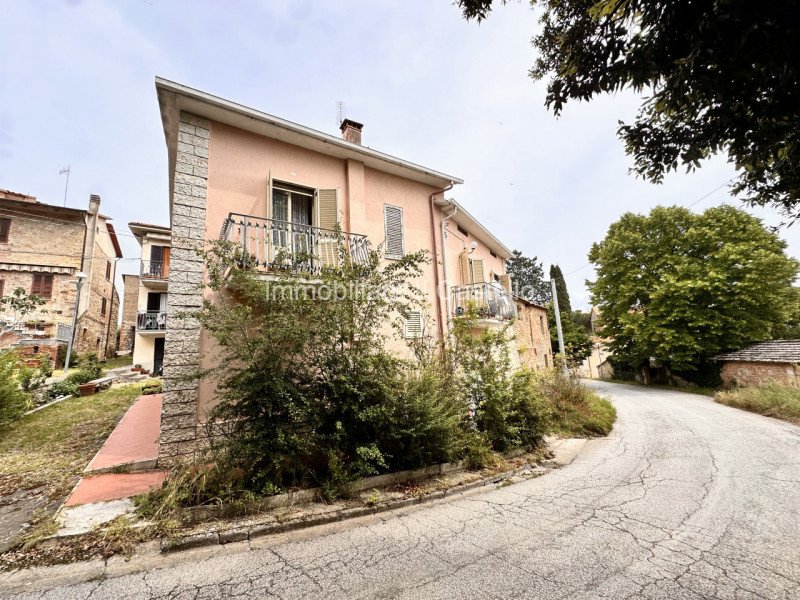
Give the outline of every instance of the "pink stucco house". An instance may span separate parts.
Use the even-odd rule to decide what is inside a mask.
[[[373,245],[385,244],[386,261],[419,249],[427,249],[435,259],[428,267],[420,284],[431,301],[430,315],[408,314],[405,330],[407,336],[419,335],[423,322],[429,324],[435,336],[445,336],[450,322],[462,312],[467,300],[478,300],[487,326],[513,319],[516,310],[504,264],[511,252],[459,204],[445,196],[461,179],[369,148],[361,144],[362,125],[349,119],[341,123],[342,137],[327,134],[158,77],[156,87],[168,151],[171,228],[171,261],[164,357],[164,397],[160,443],[162,463],[192,452],[201,441],[203,416],[215,400],[212,385],[185,381],[182,377],[196,365],[211,342],[193,321],[175,318],[178,313],[201,306],[204,264],[194,251],[208,240],[222,237],[243,244],[267,271],[277,248],[301,247],[313,254],[313,261],[323,262],[337,223],[346,234],[350,251],[356,255],[368,239]]]

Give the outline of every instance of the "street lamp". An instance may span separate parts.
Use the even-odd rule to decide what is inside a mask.
[[[73,344],[80,299],[80,294],[84,281],[87,277],[86,273],[82,272],[78,272],[76,275],[76,279],[75,283],[77,292],[76,293],[76,297],[72,322],[72,327],[65,360],[64,373],[66,375],[68,371]]]

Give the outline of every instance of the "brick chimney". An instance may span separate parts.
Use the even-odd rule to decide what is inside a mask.
[[[349,119],[344,119],[340,126],[344,140],[356,144],[361,145],[361,137],[363,126],[364,125]]]

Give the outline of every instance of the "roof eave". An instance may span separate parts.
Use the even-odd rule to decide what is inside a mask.
[[[185,111],[212,120],[325,154],[345,159],[355,159],[370,167],[437,187],[464,183],[461,179],[327,134],[166,79],[156,77],[156,86],[170,162],[170,173],[173,172],[177,142],[177,128],[180,111]]]

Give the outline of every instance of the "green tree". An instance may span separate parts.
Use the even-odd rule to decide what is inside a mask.
[[[561,269],[558,265],[551,265],[550,272],[549,272],[551,280],[555,281],[556,287],[556,291],[558,298],[559,309],[562,314],[571,315],[572,310],[571,303],[565,279]]]
[[[549,283],[544,278],[544,272],[541,262],[535,257],[527,257],[517,250],[513,250],[512,257],[506,260],[506,271],[511,277],[515,295],[544,306],[549,300],[551,295]]]
[[[567,287],[561,268],[557,265],[552,265],[550,269],[550,277],[555,283],[558,300],[567,363],[571,366],[577,366],[587,357],[591,354],[592,343],[582,324],[575,320]],[[554,354],[560,352],[554,308],[554,303],[550,302],[548,306],[548,316],[552,350]]]
[[[35,294],[28,294],[23,287],[17,287],[12,294],[4,296],[0,298],[0,313],[8,312],[11,320],[7,320],[8,327],[13,328],[23,321],[25,317],[36,312],[40,306],[46,304],[46,300]],[[39,312],[47,312],[43,310]]]
[[[800,131],[796,125],[800,120],[800,7],[795,0],[750,1],[746,0],[532,0],[533,5],[542,7],[541,30],[532,41],[539,55],[529,75],[536,80],[548,79],[545,103],[557,116],[569,100],[587,101],[602,93],[615,93],[626,88],[647,95],[633,124],[621,124],[618,132],[634,162],[634,172],[647,179],[659,183],[666,173],[682,165],[691,170],[716,153],[725,152],[740,174],[732,190],[754,204],[773,204],[795,219],[800,215]],[[485,19],[492,8],[493,0],[457,0],[466,18]]]
[[[719,352],[740,348],[751,342],[770,338],[778,326],[786,323],[796,306],[797,296],[791,285],[798,272],[799,262],[785,255],[786,243],[754,217],[733,207],[721,206],[696,214],[682,207],[657,207],[646,216],[629,212],[611,225],[604,240],[592,246],[588,259],[596,266],[597,280],[588,283],[594,303],[602,309],[604,335],[610,338],[616,362],[636,368],[654,358],[662,365],[675,370],[692,370]]]

